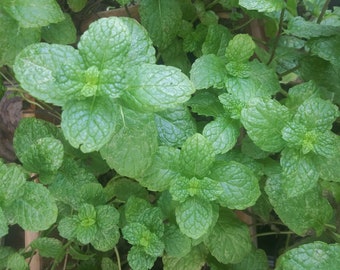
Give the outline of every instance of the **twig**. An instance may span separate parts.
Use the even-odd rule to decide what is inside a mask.
[[[327,11],[330,1],[331,0],[327,0],[326,2],[325,0],[325,3],[320,14],[319,15],[318,20],[317,18],[317,23],[320,24],[324,16],[326,11]]]
[[[280,16],[279,27],[276,37],[275,37],[273,50],[272,50],[270,58],[267,63],[267,65],[268,65],[273,61],[276,51],[280,37],[283,26],[283,22],[284,18],[285,9],[282,9]]]

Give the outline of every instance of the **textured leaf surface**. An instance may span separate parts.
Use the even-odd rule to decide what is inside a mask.
[[[133,270],[140,270],[151,269],[154,264],[155,260],[156,262],[157,257],[151,256],[149,255],[140,247],[133,246],[129,251],[128,254],[127,259],[130,266]]]
[[[23,196],[14,201],[7,209],[6,207],[6,212],[11,213],[14,219],[23,229],[33,231],[45,230],[49,228],[55,222],[57,218],[58,210],[54,198],[50,194],[47,188],[42,185],[31,182],[26,182],[23,188],[24,192]]]
[[[82,10],[86,5],[88,1],[89,0],[67,0],[67,3],[71,10],[75,12],[78,12]]]
[[[314,40],[310,42],[308,42],[308,46],[310,47],[311,51],[312,54],[317,55],[321,58],[331,62],[334,66],[339,66],[339,62],[340,56],[338,49],[340,46],[340,37],[339,35],[335,35],[330,37],[320,38]]]
[[[210,54],[214,54],[218,56],[223,56],[225,55],[225,51],[232,36],[231,33],[228,28],[222,25],[218,24],[213,24],[209,25],[207,34],[204,42],[202,45],[202,53],[205,55]]]
[[[267,256],[264,250],[258,249],[256,249],[247,254],[240,263],[234,264],[232,265],[231,270],[242,270],[246,269],[259,270],[268,270],[268,261]]]
[[[196,92],[194,96],[187,102],[188,106],[190,106],[192,111],[200,115],[211,116],[217,117],[224,113],[224,110],[216,94],[206,91],[198,91],[200,92]]]
[[[227,48],[226,49],[225,55],[228,61],[231,62],[244,62],[248,60],[254,53],[255,49],[255,44],[251,37],[247,34],[239,34],[235,36],[234,36],[232,40],[229,43]]]
[[[165,231],[163,240],[164,240],[165,247],[165,251],[167,255],[167,256],[178,257],[183,257],[188,254],[191,250],[191,239],[182,233],[176,225],[171,224],[167,224],[166,226],[165,224]]]
[[[270,201],[273,206],[275,211],[284,223],[293,231],[299,235],[304,235],[312,230],[313,230],[319,235],[323,231],[324,225],[333,217],[333,210],[326,199],[322,196],[318,186],[302,194],[297,196],[292,199],[286,196],[284,189],[285,182],[281,175],[275,175],[267,180],[265,190],[268,195]]]
[[[233,209],[244,209],[255,204],[256,201],[260,195],[260,191],[259,187],[258,180],[254,174],[249,168],[242,164],[234,161],[228,162],[221,162],[214,165],[209,176],[211,178],[219,182],[223,190],[223,192],[219,195],[218,200],[221,205]]]
[[[274,100],[257,99],[254,103],[250,104],[247,108],[243,109],[241,113],[241,121],[246,129],[249,136],[254,142],[260,148],[265,151],[273,152],[277,152],[281,150],[284,146],[285,142],[282,138],[281,131],[285,125],[289,118],[289,113],[287,108],[283,106],[278,102]]]
[[[30,245],[33,249],[37,249],[42,257],[54,258],[57,261],[61,261],[65,254],[65,251],[62,243],[60,240],[53,238],[43,237],[39,237],[31,242]]]
[[[180,229],[182,233],[194,239],[197,239],[205,234],[208,230],[213,220],[213,210],[211,204],[204,200],[194,197],[188,198],[185,202],[180,204],[176,209],[176,219]]]
[[[193,177],[194,176],[199,178],[203,177],[209,173],[209,170],[215,158],[215,152],[211,143],[202,135],[197,133],[186,140],[181,149],[180,156],[181,172],[185,175],[189,177]]]
[[[190,71],[190,79],[194,84],[196,89],[206,89],[210,87],[222,88],[227,78],[227,72],[225,68],[225,64],[223,59],[217,56],[212,54],[208,54],[203,56],[199,58],[194,62]]]
[[[1,208],[0,209],[0,238],[1,238],[6,235],[8,234],[8,229],[7,220]]]
[[[187,101],[195,91],[194,87],[190,80],[179,69],[174,67],[150,64],[143,64],[140,66],[131,68],[127,76],[128,85],[125,93],[122,98],[126,104],[132,108],[139,109],[143,111],[152,111],[154,112],[176,107],[178,105]]]
[[[284,8],[285,6],[285,2],[282,0],[254,0],[256,1],[250,0],[240,0],[239,3],[239,5],[249,10],[256,10],[260,12],[271,12],[278,11]]]
[[[13,66],[15,58],[18,53],[27,46],[40,41],[40,32],[38,28],[21,28],[18,22],[0,8],[0,25],[2,26],[0,29],[0,66],[8,64],[6,65]]]
[[[74,148],[80,148],[84,152],[90,152],[98,150],[108,143],[115,130],[117,115],[117,111],[116,104],[109,99],[105,98],[97,97],[95,98],[90,98],[83,100],[69,102],[64,106],[64,110],[62,114],[62,121],[61,126],[64,133],[65,137]]]
[[[250,253],[251,249],[251,240],[249,234],[248,227],[235,217],[234,214],[228,211],[221,211],[218,220],[216,224],[207,238],[206,237],[205,243],[213,256],[220,262],[225,264],[234,263],[238,263]]]
[[[166,145],[170,146],[179,147],[183,144],[186,139],[196,133],[196,125],[188,109],[184,106],[180,106],[173,109],[169,109],[164,111],[158,112],[155,116],[155,122],[157,127],[159,140],[162,145]]]
[[[205,126],[203,130],[203,134],[212,144],[215,150],[215,154],[222,154],[227,152],[234,147],[237,141],[239,134],[239,124],[232,120],[225,117],[220,117],[212,121]]]
[[[340,250],[340,244],[327,244],[323,242],[317,241],[312,243],[302,245],[296,248],[290,250],[283,254],[279,259],[277,263],[277,270],[282,270],[286,269],[297,270],[303,269],[318,270],[320,269],[325,270],[336,270],[340,264],[340,260],[339,256]]]
[[[55,0],[33,0],[28,2],[24,0],[17,0],[13,1],[9,0],[3,0],[2,4],[5,10],[15,19],[19,22],[20,26],[24,28],[37,27],[45,26],[51,23],[56,23],[64,20],[64,16],[58,4]]]
[[[102,147],[101,154],[102,156],[107,162],[110,167],[115,169],[119,174],[133,178],[139,178],[143,175],[145,170],[151,165],[152,159],[157,149],[157,132],[154,120],[153,115],[140,113],[121,108],[121,114],[117,130],[106,146]]]
[[[40,43],[27,46],[18,56],[13,67],[16,77],[21,84],[21,86],[33,96],[39,99],[58,105],[64,105],[66,101],[75,96],[79,95],[78,93],[82,88],[84,84],[82,74],[79,70],[84,70],[85,68],[83,61],[77,50],[72,47],[63,45]]]
[[[6,268],[16,270],[28,270],[29,268],[28,264],[23,256],[18,253],[12,253],[8,258]]]
[[[141,18],[142,23],[145,27],[149,33],[151,38],[156,46],[162,48],[166,48],[172,41],[175,37],[181,24],[182,14],[179,3],[175,1],[159,0],[143,0],[140,6],[139,11]]]

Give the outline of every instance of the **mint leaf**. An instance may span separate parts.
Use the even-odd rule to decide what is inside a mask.
[[[200,91],[195,93],[195,94],[187,103],[188,106],[191,107],[191,110],[196,113],[200,115],[210,116],[217,117],[223,114],[224,114],[224,110],[216,94],[212,92],[208,91]]]
[[[36,231],[48,229],[57,219],[58,210],[55,202],[48,189],[41,184],[30,182],[26,182],[23,188],[23,195],[15,200],[10,206],[5,208],[4,211],[12,216],[15,222],[19,224],[24,230]]]
[[[212,24],[210,25],[209,25],[207,34],[204,42],[202,45],[202,52],[204,55],[213,54],[219,56],[223,56],[225,55],[225,51],[228,44],[232,37],[231,33],[228,28],[220,24]]]
[[[195,91],[194,87],[190,80],[178,69],[174,67],[150,64],[140,64],[138,67],[131,67],[127,76],[128,85],[122,97],[124,103],[133,108],[148,112],[149,111],[154,112],[176,107],[180,104],[188,101],[191,96]]]
[[[165,230],[163,239],[167,256],[178,257],[183,257],[189,253],[191,249],[191,239],[182,233],[176,225],[170,224],[166,224],[165,226]]]
[[[179,160],[181,165],[181,172],[185,175],[189,177],[193,177],[194,176],[199,178],[203,177],[208,174],[210,168],[215,158],[215,152],[211,143],[202,135],[197,133],[186,140],[182,147],[180,154]]]
[[[141,18],[142,23],[145,27],[149,33],[151,38],[156,47],[165,48],[172,42],[176,35],[181,24],[182,13],[180,7],[179,3],[175,1],[159,0],[145,0],[140,3],[139,11]]]
[[[70,8],[73,12],[78,12],[82,10],[86,5],[88,1],[89,0],[67,0],[67,3]]]
[[[237,34],[237,35],[233,37],[233,38],[229,43],[227,49],[226,47],[225,55],[227,59],[228,62],[244,62],[248,60],[254,53],[255,49],[255,44],[251,37],[247,34]]]
[[[182,233],[194,239],[197,239],[207,233],[209,228],[213,221],[213,210],[212,205],[205,200],[195,197],[190,197],[185,202],[180,204],[176,209],[176,219],[180,229]]]
[[[230,118],[235,119],[240,119],[242,109],[246,106],[246,102],[245,101],[241,101],[235,94],[227,93],[226,93],[219,95],[219,99],[224,108],[230,117]]]
[[[205,244],[213,256],[220,262],[225,264],[234,263],[238,263],[250,253],[251,247],[251,239],[250,239],[248,227],[238,219],[235,216],[232,212],[227,210],[222,210],[220,214],[216,224],[213,228],[209,235],[205,240]]]
[[[158,258],[147,254],[143,249],[143,248],[137,246],[133,246],[129,251],[128,254],[127,259],[131,269],[136,270],[140,270],[151,269],[154,264],[155,260]]]
[[[268,179],[266,183],[265,190],[268,195],[268,197],[276,212],[284,224],[285,224],[293,231],[297,234],[302,236],[310,232],[310,230],[314,230],[318,236],[320,235],[324,229],[325,224],[333,217],[333,210],[327,200],[322,196],[321,191],[318,186],[315,187],[299,195],[294,197],[294,199],[287,197],[284,190],[285,180],[281,175],[274,175]]]
[[[7,220],[1,208],[0,209],[0,238],[1,238],[6,235],[8,234],[8,229]]]
[[[281,150],[285,145],[285,141],[282,139],[281,132],[289,118],[289,113],[287,108],[281,105],[278,101],[269,99],[256,99],[247,107],[242,110],[241,115],[241,121],[247,131],[248,135],[254,142],[260,148],[265,151],[273,152],[277,152]]]
[[[72,97],[77,97],[78,93],[83,87],[83,76],[80,70],[86,70],[82,59],[77,50],[72,47],[63,45],[41,43],[37,43],[29,46],[20,52],[14,64],[13,68],[17,79],[21,84],[21,86],[33,96],[37,98],[56,105],[63,105]]]
[[[315,242],[302,245],[296,248],[289,250],[280,257],[277,263],[277,270],[290,269],[294,270],[303,269],[308,269],[312,270],[323,269],[336,270],[339,264],[340,264],[340,260],[338,255],[340,251],[340,244],[328,244],[319,241],[315,241]]]
[[[112,135],[115,130],[116,122],[113,120],[117,118],[117,111],[116,104],[109,99],[102,97],[94,97],[76,101],[71,101],[65,104],[63,113],[62,114],[62,121],[61,126],[65,136],[72,146],[76,148],[80,147],[83,152],[89,152],[96,151],[103,147],[107,143],[108,143]]]
[[[8,206],[19,198],[24,194],[25,190],[25,185],[26,181],[25,176],[22,170],[18,166],[12,165],[6,165],[0,162],[0,206]]]
[[[39,251],[39,255],[43,257],[52,258],[56,260],[57,261],[61,261],[63,258],[65,254],[65,250],[61,241],[57,239],[53,238],[43,237],[39,237],[31,242],[30,245],[33,250],[37,249]]]
[[[120,114],[119,125],[114,135],[109,138],[110,140],[101,150],[101,154],[111,168],[113,168],[121,175],[133,178],[140,178],[148,167],[151,165],[152,159],[157,149],[157,133],[153,115],[140,113],[120,107]],[[111,120],[107,119],[107,121],[112,121],[112,117]],[[113,156],[112,153],[116,153]]]
[[[235,146],[237,139],[240,133],[239,128],[239,124],[235,121],[226,117],[219,117],[212,121],[205,126],[203,130],[203,134],[212,144],[215,150],[215,154],[222,154],[227,152]]]
[[[140,216],[151,207],[150,203],[143,199],[135,197],[130,197],[124,207],[124,215],[125,213],[126,222],[130,223],[137,222],[137,224],[140,220]]]
[[[196,133],[196,125],[189,111],[186,107],[182,106],[178,106],[178,107],[159,112],[155,114],[155,122],[157,127],[159,140],[162,145],[166,145],[170,146],[179,147],[183,144],[186,139]]]
[[[254,249],[249,253],[247,254],[240,263],[234,264],[232,265],[231,270],[242,270],[246,269],[261,270],[267,270],[268,268],[268,259],[266,254],[264,250],[258,249]]]
[[[219,88],[223,88],[225,81],[227,77],[227,72],[225,68],[225,63],[223,58],[217,56],[212,54],[203,55],[203,56],[199,58],[194,62],[190,71],[190,79],[194,84],[196,89],[206,89],[210,87]]]
[[[51,24],[42,28],[41,31],[42,38],[47,42],[49,43],[66,44],[71,44],[76,42],[77,36],[77,31],[71,17],[68,13],[64,13],[65,19],[59,23]]]
[[[160,146],[157,150],[150,167],[147,169],[141,178],[138,178],[139,183],[143,186],[147,187],[149,190],[156,191],[163,191],[167,189],[172,181],[180,177],[178,159],[179,161],[180,150],[171,147]]]
[[[285,7],[285,2],[282,0],[254,0],[256,1],[248,0],[240,0],[239,3],[239,5],[249,10],[256,10],[260,12],[270,12],[279,11]]]
[[[115,198],[120,201],[124,201],[126,202],[129,198],[130,197],[135,196],[140,198],[147,199],[148,198],[148,194],[147,190],[138,183],[137,182],[125,177],[121,177],[119,178],[114,178],[109,181],[106,185],[104,189],[104,192],[107,198],[107,201],[109,201],[114,198]]]
[[[2,26],[0,29],[0,66],[6,65],[13,66],[16,55],[24,48],[29,45],[40,41],[40,33],[39,28],[21,28],[18,22],[14,19],[1,8],[0,9],[0,25]]]
[[[79,189],[79,191],[80,199],[84,202],[91,204],[95,206],[100,205],[104,205],[106,202],[106,198],[103,187],[100,183],[84,183]]]
[[[206,261],[207,253],[206,248],[202,245],[200,246],[196,246],[191,249],[190,253],[182,257],[173,257],[165,255],[163,258],[164,270],[174,270],[172,269],[181,270],[201,270],[204,265]]]
[[[340,59],[340,55],[337,49],[340,45],[340,37],[339,35],[335,35],[335,36],[320,38],[314,40],[310,40],[307,44],[310,49],[312,54],[331,62],[334,66],[339,66],[339,64],[338,60]]]
[[[58,4],[55,0],[33,0],[29,2],[22,0],[10,1],[12,0],[3,0],[3,8],[16,20],[17,20],[22,28],[38,27],[45,26],[51,23],[56,23],[64,20],[64,16]]]
[[[242,164],[234,161],[224,162],[221,161],[215,164],[212,168],[209,177],[214,180],[219,182],[222,188],[223,192],[218,196],[218,201],[222,206],[227,207],[233,209],[244,209],[255,204],[256,201],[260,195],[260,191],[259,187],[258,180],[254,174],[249,168]]]
[[[23,256],[18,253],[13,253],[8,257],[7,262],[6,268],[8,269],[15,270],[28,270],[29,268],[28,264]]]

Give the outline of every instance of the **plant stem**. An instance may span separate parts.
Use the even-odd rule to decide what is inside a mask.
[[[121,266],[120,255],[118,250],[116,246],[115,245],[114,250],[117,260],[118,268],[120,270],[122,269]]]
[[[276,37],[275,37],[273,49],[271,53],[270,59],[268,60],[267,65],[268,65],[273,61],[276,51],[280,37],[282,31],[285,9],[282,9],[280,16],[279,27]]]
[[[269,232],[256,234],[255,237],[260,237],[274,235],[290,235],[295,233],[291,231],[284,231],[282,232]]]
[[[320,24],[324,16],[326,11],[327,11],[330,1],[331,0],[326,0],[322,9],[321,14],[320,12],[319,16],[317,20],[317,23]]]

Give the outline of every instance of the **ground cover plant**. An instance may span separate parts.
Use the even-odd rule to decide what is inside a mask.
[[[3,90],[19,95],[35,105],[53,112],[58,124],[35,118],[22,118],[15,132],[13,143],[18,163],[0,163],[0,237],[9,237],[9,228],[15,224],[27,231],[40,231],[39,237],[27,247],[19,249],[4,245],[0,246],[0,269],[29,269],[30,260],[37,252],[43,259],[43,269],[181,269],[185,270],[216,269],[244,270],[249,269],[338,269],[340,264],[340,141],[339,136],[340,8],[330,6],[330,1],[303,0],[238,0],[191,1],[187,0],[93,1],[79,0],[57,1],[19,1],[0,0],[0,34],[0,61]],[[129,10],[137,5],[139,17],[109,17],[95,20],[83,34],[78,25],[98,9]],[[261,240],[270,235],[279,243],[274,254]]]

